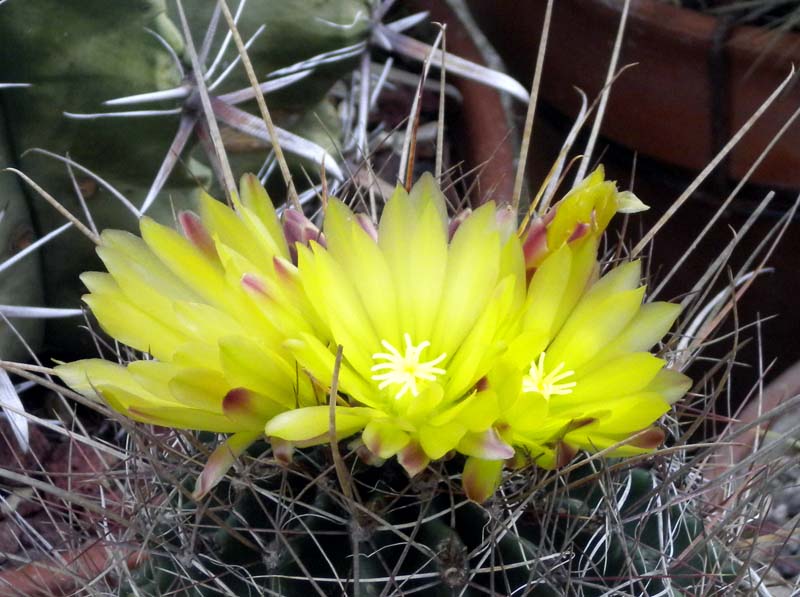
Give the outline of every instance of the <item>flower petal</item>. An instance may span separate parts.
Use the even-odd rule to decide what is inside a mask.
[[[288,247],[283,231],[272,201],[256,176],[252,174],[244,174],[240,180],[240,192],[241,202],[247,211],[242,213],[242,217],[247,224],[251,214],[257,218],[263,226],[269,237],[277,249],[276,253],[285,259],[290,259]]]
[[[347,278],[351,280],[379,337],[398,347],[402,337],[397,309],[393,279],[383,254],[377,244],[362,228],[351,211],[342,202],[332,198],[328,203],[325,219],[325,232],[330,253],[342,268]]]
[[[294,442],[300,442],[320,437],[320,443],[325,443],[330,424],[330,407],[326,405],[299,408],[279,414],[267,423],[265,429],[266,435]],[[354,434],[365,426],[378,413],[372,409],[357,407],[335,407],[335,421],[337,437],[342,438]]]
[[[502,440],[494,428],[490,428],[482,432],[469,432],[463,436],[458,445],[457,450],[461,453],[468,456],[479,458],[486,460],[505,460],[513,457],[515,453],[514,448]]]
[[[650,393],[642,393],[615,400],[608,405],[605,415],[586,425],[580,427],[566,434],[565,440],[586,449],[592,449],[593,444],[598,450],[607,447],[634,433],[651,425],[670,409],[670,405],[663,400],[658,394]],[[600,436],[617,438],[609,444],[601,444]]]
[[[143,239],[160,261],[189,287],[212,305],[216,305],[229,313],[237,313],[241,306],[241,296],[231,292],[219,265],[209,259],[198,249],[174,230],[162,225],[147,217],[143,217],[139,224]]]
[[[399,186],[386,205],[379,226],[379,244],[393,277],[401,333],[409,333],[415,342],[430,341],[434,324],[442,299],[448,257],[446,227],[442,222],[440,209],[432,196],[421,193],[412,200]],[[433,345],[439,353],[443,352],[434,341]]]
[[[287,408],[293,408],[303,402],[310,393],[310,388],[306,376],[300,375],[292,364],[274,351],[264,349],[255,341],[243,336],[227,336],[219,340],[220,361],[226,378],[233,387],[245,387],[269,397]],[[304,399],[299,398],[302,394]]]
[[[284,407],[265,396],[248,389],[240,387],[229,390],[222,401],[222,411],[229,419],[240,424],[242,428],[263,428],[264,423],[281,412],[285,411]]]
[[[431,460],[435,460],[441,458],[448,452],[455,449],[461,439],[466,432],[466,428],[457,421],[455,421],[438,426],[424,425],[420,428],[419,435],[420,444],[424,451]]]
[[[123,294],[110,275],[88,272],[81,275],[81,280],[92,290],[91,294],[84,295],[83,300],[90,308],[104,331],[121,342],[143,352],[149,352],[161,360],[169,360],[177,348],[186,342],[186,337],[166,322],[156,319],[129,301]]]
[[[469,499],[477,503],[484,503],[491,497],[499,486],[502,478],[503,461],[499,460],[489,460],[473,457],[469,457],[466,461],[462,475],[462,484],[466,494]]]
[[[653,381],[657,374],[665,365],[664,361],[648,353],[632,353],[613,359],[584,377],[580,378],[570,394],[559,396],[553,396],[550,401],[552,412],[563,408],[586,404],[594,405],[600,403],[640,391]]]
[[[96,388],[101,385],[114,385],[135,393],[142,392],[142,389],[125,367],[116,363],[100,359],[87,359],[59,365],[55,369],[56,374],[60,377],[65,384],[75,391],[84,395],[95,398],[100,398],[96,392]]]
[[[487,304],[495,289],[499,275],[500,239],[495,216],[494,203],[487,203],[479,208],[460,226],[453,239],[448,256],[447,269],[441,302],[431,342],[435,349],[450,355],[454,354],[458,346],[470,331]]]
[[[351,282],[341,267],[326,250],[316,243],[311,242],[311,251],[298,251],[299,265],[305,288],[314,307],[324,313],[336,343],[343,346],[343,355],[363,377],[368,378],[371,374],[370,369],[373,363],[371,355],[381,350],[380,340],[372,326],[361,301]]]
[[[481,378],[486,375],[495,361],[507,348],[506,340],[501,334],[500,330],[508,330],[517,313],[514,307],[516,289],[521,281],[510,275],[504,278],[497,287],[489,303],[457,350],[447,369],[449,380],[445,399],[449,401],[459,398]]]
[[[169,382],[169,389],[171,394],[179,404],[216,413],[222,414],[222,402],[230,387],[229,383],[219,371],[202,368],[189,368],[183,367]]]
[[[210,196],[205,191],[200,191],[199,196],[200,213],[202,221],[216,243],[222,243],[248,259],[255,264],[264,267],[270,262],[274,254],[274,247],[260,243],[258,236],[253,235],[242,220],[231,208]]]
[[[161,403],[154,403],[147,401],[145,397],[111,385],[100,385],[97,389],[113,408],[135,420],[146,423],[179,429],[201,430],[222,433],[230,433],[242,430],[241,425],[233,422],[226,418],[223,414],[179,405],[172,405],[166,406]]]
[[[616,293],[606,297],[601,301],[589,300],[589,295],[579,304],[547,351],[548,361],[554,365],[563,362],[568,370],[577,370],[603,350],[611,341],[615,339],[635,316],[640,308],[645,288],[642,288]]]
[[[193,499],[200,500],[212,489],[217,485],[240,455],[246,449],[262,435],[262,430],[252,432],[248,431],[236,433],[229,437],[212,452],[202,472],[198,477],[192,495]]]
[[[307,371],[322,387],[329,388],[332,381],[336,356],[314,336],[307,334],[300,334],[300,338],[287,340],[284,345],[294,356],[301,367]],[[351,396],[363,404],[378,407],[380,403],[375,397],[372,388],[358,375],[353,371],[349,364],[343,361],[339,370],[339,390]]]
[[[362,440],[368,449],[374,454],[384,459],[390,458],[396,454],[406,446],[410,440],[408,433],[399,428],[390,421],[385,419],[382,420],[379,419],[368,422],[362,433]]]
[[[657,393],[669,404],[674,404],[684,396],[692,386],[692,380],[685,375],[677,371],[670,369],[662,369],[644,389],[644,391]]]
[[[430,461],[430,459],[417,440],[411,440],[397,455],[398,462],[410,477],[414,477],[425,469]]]
[[[580,376],[584,375],[612,359],[627,353],[647,351],[655,344],[664,337],[678,316],[681,309],[680,305],[663,302],[655,302],[642,305],[634,317],[614,340],[608,344],[590,361],[577,370],[576,374]]]

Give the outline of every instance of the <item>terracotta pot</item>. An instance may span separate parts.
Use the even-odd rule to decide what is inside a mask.
[[[768,446],[779,439],[767,439],[768,432],[773,432],[779,436],[800,425],[800,407],[796,407],[787,412],[775,412],[784,402],[800,395],[800,361],[786,370],[766,387],[760,397],[754,396],[730,424],[730,433],[725,432],[724,436],[733,436],[733,442],[726,442],[714,451],[710,460],[710,467],[707,474],[712,478],[723,477],[729,469],[742,461],[761,447]],[[759,466],[752,466],[750,474],[741,476],[737,482],[738,486],[746,486],[751,475],[760,473]],[[752,425],[760,419],[764,422],[757,425]],[[721,499],[721,492],[716,496]]]
[[[639,63],[622,74],[613,87],[602,131],[608,138],[670,164],[699,171],[790,72],[791,64],[800,64],[800,34],[791,32],[781,35],[751,26],[729,27],[728,21],[656,0],[632,0],[619,65]],[[575,86],[594,98],[603,87],[623,6],[621,0],[557,0],[554,9],[541,92],[544,99],[566,115],[574,118],[581,104]],[[512,74],[522,80],[531,80],[546,5],[545,1],[517,0],[467,0],[476,20],[502,56]],[[731,178],[740,179],[782,125],[800,105],[800,88],[794,85],[783,94],[731,154],[729,162],[721,166]],[[795,123],[757,171],[752,181],[773,186],[800,187],[800,123]]]
[[[463,97],[458,115],[450,121],[449,135],[454,141],[454,148],[457,158],[465,162],[464,171],[475,170],[479,175],[478,181],[479,185],[475,200],[511,198],[513,187],[516,152],[499,92],[487,86],[455,76],[448,76],[448,82],[456,86]],[[484,65],[485,61],[478,47],[467,29],[445,0],[408,0],[405,5],[410,11],[429,11],[429,21],[447,24],[447,51],[460,57]]]
[[[138,549],[131,547],[111,547],[101,543],[88,544],[84,549],[62,553],[61,557],[67,562],[67,566],[61,568],[52,562],[32,562],[17,568],[0,572],[0,597],[18,597],[22,595],[29,597],[50,597],[76,594],[84,585],[105,572],[109,565],[116,560],[124,559],[130,569],[136,568],[146,557]]]

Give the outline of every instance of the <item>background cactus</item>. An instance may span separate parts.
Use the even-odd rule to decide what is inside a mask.
[[[69,114],[93,114],[119,110],[102,105],[112,98],[173,88],[184,83],[176,58],[189,65],[182,36],[164,0],[124,0],[116,3],[39,0],[28,2],[10,1],[1,7],[0,35],[6,42],[0,50],[0,82],[28,83],[30,87],[4,91],[1,98],[7,118],[7,151],[0,164],[19,167],[71,212],[85,218],[65,163],[26,149],[39,148],[70,158],[103,178],[135,207],[141,206],[175,134],[180,114],[146,117],[75,119]],[[361,0],[314,3],[267,1],[247,2],[238,24],[245,39],[265,24],[272,33],[260,37],[250,53],[259,77],[322,52],[365,41],[368,7]],[[325,66],[321,75],[306,78],[295,92],[277,99],[276,119],[281,125],[311,138],[332,153],[340,132],[334,109],[322,99],[335,80],[353,67],[352,60]],[[51,241],[40,251],[46,303],[54,307],[78,307],[83,289],[76,276],[96,266],[93,245],[72,228]],[[204,154],[191,143],[148,214],[160,221],[171,222],[174,211],[191,206],[198,186],[212,187],[212,177]],[[110,192],[80,168],[73,172],[97,228],[135,229],[137,217]],[[237,172],[259,170],[268,152],[266,143],[235,133],[226,135],[229,154]],[[48,321],[47,344],[61,359],[87,353],[92,347],[73,333],[75,321]],[[33,213],[36,231],[41,236],[63,225],[64,218],[27,187],[23,192]],[[202,39],[216,4],[196,3],[188,9],[195,38]],[[219,93],[250,86],[239,68],[222,82]],[[27,293],[37,294],[38,282],[30,284],[1,273],[2,284],[24,286]],[[318,166],[294,159],[295,172],[317,174]],[[222,18],[211,51],[219,50],[228,29]],[[41,321],[25,323],[21,331],[33,342]],[[167,100],[141,108],[176,109],[183,101]],[[235,46],[230,43],[216,74],[236,56]],[[9,303],[30,305],[39,302],[32,296],[13,296]],[[11,215],[25,206],[16,198],[4,226],[11,226]],[[32,258],[20,267],[38,271],[37,258]],[[21,197],[17,181],[3,180],[2,184],[16,189],[16,197]],[[14,243],[22,237],[15,232],[3,237]],[[62,33],[54,36],[54,21]],[[348,27],[335,27],[339,23],[353,23]]]
[[[35,234],[31,220],[27,199],[18,181],[8,175],[0,176],[0,241],[0,264],[11,258],[35,241]],[[40,263],[37,255],[27,255],[0,273],[0,305],[22,305],[39,306],[42,301],[42,287]],[[29,356],[14,331],[3,321],[0,325],[0,358],[7,360],[25,359]],[[35,318],[17,319],[11,318],[14,326],[35,351],[42,341],[43,321]],[[9,140],[0,132],[0,163],[7,164],[10,160]],[[5,120],[0,109],[0,131],[7,130]]]

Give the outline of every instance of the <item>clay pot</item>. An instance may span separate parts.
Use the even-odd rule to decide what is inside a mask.
[[[622,74],[613,87],[601,132],[612,140],[669,164],[700,171],[790,72],[791,64],[800,64],[800,34],[791,32],[780,35],[757,27],[743,26],[731,27],[729,21],[657,0],[632,0],[618,66],[639,63]],[[582,89],[592,99],[603,87],[624,2],[605,0],[559,0],[555,2],[541,90],[543,99],[569,117],[575,117],[581,103],[574,87]],[[503,58],[512,74],[523,81],[531,81],[546,3],[521,0],[467,0],[476,20]],[[790,86],[730,155],[729,161],[721,166],[731,179],[740,179],[791,114],[800,106],[800,87]],[[800,123],[793,124],[752,178],[753,182],[776,186],[800,188]]]
[[[113,547],[100,543],[88,544],[82,549],[62,553],[61,557],[67,562],[66,568],[49,562],[32,562],[18,568],[0,572],[0,597],[8,597],[24,595],[28,597],[48,597],[73,595],[86,584],[105,572],[112,562],[124,559],[130,569],[136,568],[145,558],[138,549],[131,547]]]
[[[448,133],[453,141],[457,159],[464,160],[464,171],[474,170],[478,175],[478,190],[475,201],[491,198],[501,200],[512,196],[516,152],[499,92],[487,86],[455,76],[449,76],[447,80],[458,89],[462,97],[460,109],[453,119],[448,119],[449,129]],[[447,24],[447,51],[465,59],[481,64],[485,64],[482,54],[469,32],[456,13],[445,0],[408,0],[404,5],[411,11],[429,11],[429,21]]]
[[[787,369],[779,376],[766,386],[760,397],[754,396],[730,424],[730,432],[723,435],[733,437],[733,441],[720,446],[712,453],[708,475],[712,478],[723,477],[729,469],[742,461],[760,448],[769,446],[784,434],[800,426],[800,407],[793,407],[787,413],[785,408],[777,411],[781,405],[800,394],[800,361]],[[746,486],[751,474],[759,474],[759,466],[752,466],[750,474],[741,476],[738,482],[738,486]],[[768,432],[774,432],[776,438],[768,439]],[[757,421],[764,421],[757,425],[753,425]]]

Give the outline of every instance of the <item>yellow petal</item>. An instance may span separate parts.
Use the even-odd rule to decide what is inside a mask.
[[[487,391],[477,392],[472,396],[463,401],[464,405],[460,410],[457,416],[458,422],[463,425],[471,432],[483,432],[490,428],[495,422],[500,414],[498,399],[496,393],[492,390],[485,390]]]
[[[198,249],[174,230],[159,224],[145,216],[140,223],[142,237],[154,254],[176,275],[188,286],[212,305],[216,305],[231,313],[236,313],[241,306],[241,297],[231,292],[219,265],[209,259]]]
[[[132,301],[150,305],[153,298],[185,300],[194,301],[199,300],[198,295],[181,282],[150,250],[141,238],[127,232],[114,230],[106,230],[101,234],[102,243],[97,252],[109,271]],[[128,292],[127,284],[136,286]]]
[[[143,390],[124,366],[101,359],[87,359],[59,365],[55,368],[55,372],[64,382],[68,386],[75,391],[88,397],[99,398],[95,389],[100,385],[114,385],[125,389],[131,392],[139,392]]]
[[[677,371],[670,369],[661,369],[644,390],[648,392],[658,393],[667,403],[674,404],[684,396],[692,386],[692,380],[688,377]]]
[[[428,419],[441,402],[444,396],[444,391],[441,385],[437,383],[430,383],[422,390],[418,396],[414,396],[408,393],[396,402],[397,411],[403,413],[406,418],[416,422],[420,422]]]
[[[510,274],[498,284],[493,296],[467,336],[463,341],[447,367],[448,382],[445,400],[450,401],[458,398],[466,392],[481,378],[485,376],[495,361],[507,348],[506,339],[501,335],[500,330],[509,330],[511,323],[516,321],[515,296],[518,281]]]
[[[422,426],[419,433],[419,441],[422,448],[427,455],[432,461],[440,458],[450,451],[455,449],[461,439],[466,432],[466,428],[456,421],[439,426],[427,425]]]
[[[395,346],[400,346],[402,337],[392,276],[382,252],[376,243],[356,221],[352,212],[342,202],[332,198],[328,203],[325,219],[325,233],[329,252],[339,264],[347,277],[352,282],[379,337]]]
[[[203,223],[213,238],[236,251],[254,263],[263,267],[270,263],[274,252],[266,253],[264,249],[270,249],[258,242],[258,237],[254,237],[243,222],[231,208],[215,199],[202,190],[199,194],[200,215]]]
[[[507,357],[504,357],[496,362],[487,376],[487,380],[488,388],[496,393],[498,401],[498,406],[500,413],[505,413],[516,401],[522,386],[522,374],[519,367],[515,366]]]
[[[166,322],[156,319],[128,301],[114,282],[110,275],[88,272],[81,275],[81,279],[93,292],[83,297],[84,302],[88,305],[104,330],[119,341],[138,350],[149,352],[161,360],[169,360],[176,349],[186,341],[186,337]]]
[[[409,195],[410,202],[416,210],[419,216],[426,210],[429,205],[434,208],[438,216],[439,225],[444,232],[448,227],[448,223],[446,199],[443,194],[434,176],[429,172],[424,172],[411,188]]]
[[[584,375],[612,359],[627,353],[647,351],[665,335],[679,315],[681,309],[680,305],[663,302],[655,302],[642,305],[635,316],[615,339],[605,346],[597,356],[576,371],[577,375]]]
[[[146,390],[155,396],[159,396],[166,400],[170,400],[169,381],[179,373],[181,369],[176,365],[159,361],[151,360],[140,360],[128,364],[127,369],[134,380]]]
[[[385,207],[379,226],[379,245],[393,277],[401,333],[409,333],[415,343],[430,340],[441,299],[447,262],[447,243],[446,228],[443,224],[440,209],[433,197],[422,193],[413,200],[399,187]]]
[[[244,206],[259,219],[278,248],[278,253],[285,259],[290,259],[289,252],[283,232],[272,201],[256,176],[252,174],[245,174],[240,181],[240,188],[241,200]]]
[[[556,318],[569,282],[572,269],[572,251],[569,246],[565,244],[545,259],[536,271],[531,280],[529,287],[523,322],[523,329],[527,332],[535,332],[550,339],[555,331]]]
[[[327,313],[326,317],[336,343],[342,345],[344,357],[364,377],[371,375],[370,369],[373,364],[372,355],[381,350],[380,340],[371,324],[360,299],[344,271],[325,249],[312,242],[313,259],[307,260],[307,253],[301,253],[300,269],[309,298],[316,308]]]
[[[669,410],[669,406],[659,395],[651,393],[644,393],[614,401],[612,409],[596,421],[566,434],[564,438],[568,443],[590,451],[597,451],[608,447],[637,432],[649,426]]]
[[[182,368],[180,372],[170,380],[169,385],[170,393],[179,404],[216,413],[222,413],[222,402],[231,386],[220,372],[211,369],[191,368]]]
[[[577,384],[570,394],[551,397],[551,408],[560,408],[590,402],[594,403],[603,402],[640,391],[653,381],[657,374],[664,366],[664,361],[648,353],[631,353],[612,360],[585,376],[577,380]]]
[[[212,452],[201,474],[198,476],[192,496],[196,500],[201,499],[218,484],[242,452],[261,436],[261,430],[249,432],[239,432],[229,437]]]
[[[597,282],[592,286],[585,298],[585,302],[592,301],[601,302],[610,295],[624,291],[636,289],[640,285],[641,277],[641,260],[634,260],[615,267],[608,272]]]
[[[384,459],[392,457],[405,447],[409,443],[410,439],[409,435],[390,421],[385,420],[372,420],[366,425],[362,434],[362,440],[368,449],[374,454]]]
[[[261,428],[249,423],[243,426],[240,422],[232,421],[223,415],[202,410],[183,407],[168,407],[156,406],[152,407],[140,406],[130,406],[127,411],[127,416],[139,422],[177,429],[208,431],[216,433],[232,433],[240,431],[260,431]]]
[[[219,338],[230,335],[242,335],[246,333],[244,327],[223,310],[201,303],[191,303],[177,302],[174,306],[176,322],[188,337],[215,345]]]
[[[466,494],[469,499],[477,503],[483,503],[489,499],[494,493],[500,484],[502,476],[503,461],[499,460],[487,460],[474,457],[467,458],[462,476],[462,484]]]
[[[550,470],[556,468],[557,460],[555,451],[551,446],[547,446],[535,441],[520,437],[514,438],[518,453],[522,452],[529,461],[533,462],[539,467]]]
[[[234,388],[227,392],[222,401],[222,410],[225,416],[235,423],[239,424],[243,428],[263,429],[264,424],[269,420],[286,409],[280,404],[263,395],[246,388]]]
[[[599,243],[599,237],[595,235],[590,235],[570,245],[572,256],[570,278],[564,290],[556,317],[551,329],[551,334],[556,334],[563,325],[589,287],[591,282],[595,279],[599,268],[597,261],[597,254]]]
[[[494,428],[489,428],[481,432],[469,432],[464,435],[460,441],[457,448],[460,453],[469,456],[489,460],[497,460],[502,461],[513,457],[515,453],[514,448],[504,441],[499,435]]]
[[[547,358],[552,367],[563,362],[568,370],[576,370],[589,361],[617,337],[639,311],[645,288],[633,290],[621,292],[607,296],[601,295],[605,300],[601,301],[584,299],[575,310],[547,351]]]
[[[219,339],[220,361],[226,378],[232,387],[246,387],[267,396],[288,408],[293,408],[305,402],[310,388],[306,382],[306,376],[301,373],[283,357],[272,351],[264,349],[251,339],[241,336],[230,336]],[[304,400],[300,399],[300,392],[304,393]]]
[[[504,419],[511,425],[515,432],[523,433],[533,432],[538,437],[547,437],[548,433],[548,402],[542,395],[535,393],[519,393],[517,399],[504,416]]]
[[[335,355],[314,336],[307,334],[301,334],[299,338],[287,340],[284,345],[294,356],[302,368],[314,377],[323,387],[328,388],[332,382],[335,359]],[[351,396],[363,404],[370,406],[379,407],[380,401],[374,394],[372,387],[353,371],[347,363],[342,362],[339,373],[339,390]]]
[[[650,207],[643,203],[633,192],[627,191],[616,193],[617,212],[627,214],[637,213],[648,210]]]
[[[301,442],[318,438],[320,443],[326,443],[330,425],[330,407],[326,405],[296,409],[279,414],[267,423],[265,429],[266,435],[294,442]],[[363,428],[377,413],[372,409],[356,407],[335,407],[335,424],[337,437],[342,438],[353,434]]]
[[[446,277],[438,317],[431,342],[437,351],[452,355],[461,341],[465,338],[484,309],[497,283],[499,272],[500,245],[493,203],[487,203],[476,210],[461,225],[453,238],[448,256]]]

